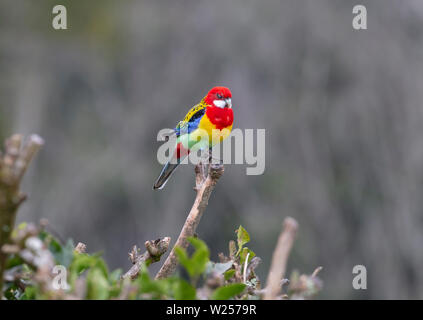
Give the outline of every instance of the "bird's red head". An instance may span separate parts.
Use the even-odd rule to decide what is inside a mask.
[[[220,108],[232,108],[232,102],[231,100],[232,96],[231,91],[226,87],[219,86],[215,87],[210,90],[205,98],[205,102],[210,106],[214,106]]]

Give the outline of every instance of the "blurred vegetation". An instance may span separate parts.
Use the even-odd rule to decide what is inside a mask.
[[[182,300],[207,299],[218,300],[237,299],[248,300],[261,298],[260,282],[254,270],[258,263],[252,263],[253,259],[258,259],[252,251],[243,246],[248,242],[249,235],[241,226],[238,230],[238,249],[234,242],[230,245],[234,250],[227,257],[221,254],[221,262],[211,262],[209,258],[210,254],[208,247],[202,240],[195,238],[188,239],[195,249],[190,256],[184,248],[178,248],[177,253],[179,261],[188,274],[188,278],[178,275],[158,280],[151,278],[146,264],[142,266],[140,274],[137,279],[122,278],[122,270],[118,269],[110,272],[100,254],[89,254],[76,250],[72,240],[62,243],[46,230],[47,225],[44,221],[41,227],[31,224],[21,223],[13,233],[11,242],[6,249],[11,253],[7,261],[5,277],[4,296],[9,300],[54,299],[173,299]],[[303,275],[307,281],[307,286],[298,287],[298,274],[293,274],[293,284],[287,289],[289,294],[284,294],[281,298],[305,299],[315,296],[322,286],[319,278]],[[50,270],[52,265],[60,265],[66,269],[56,272]],[[242,254],[246,249],[250,253],[247,257]],[[248,264],[249,268],[243,266]]]

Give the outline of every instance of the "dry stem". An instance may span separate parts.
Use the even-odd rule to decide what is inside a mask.
[[[26,199],[26,195],[19,190],[21,180],[31,161],[43,144],[43,140],[37,135],[31,135],[22,148],[23,135],[15,134],[6,140],[4,156],[0,154],[0,298],[2,295],[3,277],[5,265],[8,254],[2,251],[3,246],[9,243],[10,239],[10,235],[14,227],[17,210],[22,203]]]
[[[281,289],[281,279],[285,276],[287,262],[296,234],[298,228],[298,224],[294,218],[288,217],[284,220],[282,232],[279,237],[277,245],[274,251],[271,265],[267,280],[266,288],[264,294],[264,300],[274,300],[278,295]]]
[[[187,238],[194,236],[200,220],[204,211],[206,208],[211,194],[218,180],[224,172],[224,168],[222,164],[216,165],[210,164],[207,177],[204,176],[205,170],[205,166],[200,163],[200,164],[195,167],[196,179],[196,187],[194,188],[197,192],[196,198],[194,203],[176,242],[172,250],[161,268],[157,274],[156,279],[165,278],[173,274],[176,269],[178,263],[176,254],[175,253],[175,247],[188,248],[188,243]]]

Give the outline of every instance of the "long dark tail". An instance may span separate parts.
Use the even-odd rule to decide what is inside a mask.
[[[163,188],[173,172],[177,167],[179,164],[179,162],[175,164],[171,164],[169,161],[163,168],[159,176],[153,186],[153,190],[160,189],[162,189]]]

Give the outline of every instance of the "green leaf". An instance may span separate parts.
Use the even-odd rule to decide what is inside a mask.
[[[195,300],[196,298],[196,289],[183,279],[177,279],[173,285],[174,298],[177,300]]]
[[[109,294],[109,299],[115,298],[119,297],[120,294],[122,289],[126,284],[124,285],[121,280],[122,270],[120,269],[116,269],[108,275],[109,285],[110,285]]]
[[[48,249],[53,255],[56,263],[68,267],[71,263],[73,258],[74,250],[75,246],[72,239],[69,239],[63,246],[59,240],[49,233],[43,230],[39,233],[38,237],[44,242],[48,244]]]
[[[122,269],[117,269],[115,270],[109,274],[108,278],[111,283],[113,283],[119,281],[121,277],[122,273]]]
[[[240,255],[240,264],[243,265],[244,265],[246,259],[248,254],[248,262],[246,263],[249,263],[254,256],[255,258],[256,254],[254,252],[247,247],[244,247],[241,252]]]
[[[214,291],[210,298],[212,300],[227,300],[234,297],[235,296],[241,294],[244,290],[246,286],[245,284],[237,283],[233,283],[235,284],[230,284],[219,288]]]
[[[236,269],[230,269],[224,273],[224,279],[227,280],[228,280],[234,276],[236,271],[234,270]]]
[[[153,299],[160,299],[168,293],[169,289],[170,281],[169,279],[157,280],[151,279],[147,269],[144,264],[141,269],[139,278],[138,276],[139,293],[144,294],[146,293],[151,294]]]
[[[175,254],[177,255],[179,263],[182,265],[191,277],[195,275],[194,274],[195,272],[190,260],[185,249],[181,247],[175,247]]]
[[[87,294],[86,298],[93,300],[106,300],[109,296],[109,285],[107,280],[103,272],[100,268],[93,268],[88,272],[87,277]]]
[[[24,292],[22,296],[19,298],[22,300],[35,300],[37,295],[37,290],[36,288],[32,286],[27,286],[29,287],[26,287]]]
[[[207,246],[203,241],[196,238],[191,237],[187,240],[194,246],[195,250],[190,259],[186,251],[186,250],[180,247],[175,247],[175,252],[181,265],[183,266],[191,277],[195,277],[200,275],[206,270],[207,264],[209,261],[209,250]]]
[[[203,273],[209,260],[209,250],[205,242],[199,239],[190,237],[188,240],[195,248],[196,249],[191,258],[191,262],[193,266],[194,272],[195,275],[199,275]]]
[[[250,241],[250,237],[247,231],[241,226],[240,226],[237,231],[237,238],[238,246],[238,250],[236,255],[239,255],[244,245]]]
[[[77,272],[79,274],[85,270],[89,268],[95,267],[99,268],[105,277],[107,278],[108,272],[107,267],[103,259],[97,255],[90,255],[83,253],[85,254],[75,254],[71,265],[70,266],[70,270],[73,271]]]
[[[190,242],[194,247],[197,251],[201,251],[203,250],[208,252],[208,248],[205,242],[195,237],[188,237],[188,242]]]
[[[107,280],[109,272],[106,264],[104,260],[99,256],[95,256],[96,260],[95,267],[99,268],[105,277]]]
[[[54,257],[57,264],[64,265],[65,267],[69,267],[73,259],[74,253],[74,244],[72,240],[70,238],[64,246],[62,246],[54,239],[50,242],[49,247],[50,251],[52,252]]]
[[[6,267],[4,268],[8,269],[24,264],[24,262],[21,257],[15,254],[13,254],[9,256],[7,261],[6,263]]]
[[[74,258],[69,268],[69,284],[73,287],[77,278],[85,271],[91,268],[95,268],[99,270],[103,275],[106,280],[108,279],[108,272],[107,267],[103,259],[97,254],[93,255],[89,255],[84,253],[74,253]]]
[[[70,267],[71,272],[75,272],[78,274],[82,273],[85,270],[93,266],[94,266],[96,260],[95,257],[90,256],[87,254],[76,254],[74,258]]]

